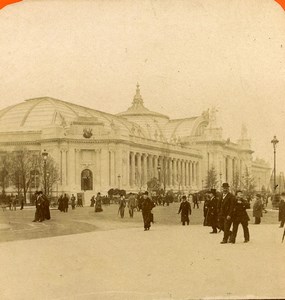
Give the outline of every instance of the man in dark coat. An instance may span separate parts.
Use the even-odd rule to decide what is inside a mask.
[[[285,219],[285,192],[282,192],[281,195],[281,197],[279,205],[279,221],[281,222],[279,227],[281,228],[284,227]]]
[[[43,220],[50,220],[50,212],[49,205],[50,205],[48,197],[46,195],[45,196],[41,190],[39,193],[41,196],[43,200],[42,206],[42,210]]]
[[[250,219],[246,211],[246,209],[250,209],[250,205],[247,200],[243,199],[242,191],[238,190],[236,193],[236,202],[234,207],[232,216],[233,224],[233,231],[230,242],[235,244],[239,224],[241,224],[243,228],[244,236],[244,241],[245,243],[249,242],[249,235],[248,222]]]
[[[63,201],[63,210],[64,212],[68,212],[69,200],[68,196],[66,195],[68,194],[64,194]]]
[[[144,224],[144,229],[145,231],[150,229],[151,225],[152,224],[150,224],[153,219],[153,215],[152,215],[151,211],[155,205],[148,196],[148,192],[146,191],[143,195],[143,199],[141,205],[142,209],[142,213]]]
[[[191,206],[187,199],[185,195],[182,196],[182,201],[179,208],[178,215],[181,211],[181,221],[183,226],[185,226],[185,221],[189,226],[189,215],[191,215]]]
[[[261,194],[256,194],[253,199],[255,200],[254,204],[253,205],[253,216],[255,219],[255,224],[260,224],[261,222],[261,218],[263,215],[263,204],[261,198]]]
[[[205,219],[204,224],[206,226],[211,226],[212,228],[212,232],[209,233],[213,234],[217,233],[217,217],[218,219],[217,212],[217,206],[216,191],[215,189],[211,189],[207,194],[208,194],[208,198],[205,202],[204,207],[204,215]]]
[[[44,221],[43,208],[43,203],[44,201],[41,195],[41,192],[36,192],[37,196],[35,203],[36,208],[35,217],[33,221],[33,222],[37,222],[37,221],[41,222]]]
[[[223,183],[222,186],[223,192],[220,197],[218,204],[218,216],[220,229],[224,231],[224,236],[222,242],[221,240],[221,244],[223,244],[227,243],[231,235],[231,231],[230,230],[232,223],[232,214],[236,199],[235,199],[234,195],[229,192],[229,184],[227,183]]]

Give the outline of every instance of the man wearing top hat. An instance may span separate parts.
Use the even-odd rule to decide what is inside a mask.
[[[224,236],[222,242],[221,240],[221,244],[223,244],[227,243],[231,236],[231,232],[230,230],[232,223],[232,217],[233,211],[235,204],[236,201],[234,195],[229,192],[229,184],[227,183],[223,183],[222,186],[222,193],[219,200],[218,207],[218,216],[220,229],[224,231]]]
[[[207,192],[209,199],[210,200],[207,200],[204,207],[205,219],[204,225],[207,226],[211,226],[212,228],[212,232],[209,233],[213,234],[217,233],[217,204],[216,193],[216,189],[212,189]]]

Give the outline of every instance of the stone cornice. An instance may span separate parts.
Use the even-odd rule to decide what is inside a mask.
[[[93,140],[81,139],[55,138],[50,139],[39,140],[31,141],[19,141],[0,142],[0,146],[27,145],[39,145],[47,143],[59,143],[59,144],[63,143],[86,144],[122,144],[127,145],[133,147],[137,147],[146,150],[158,151],[163,152],[170,152],[174,154],[185,155],[194,157],[198,158],[202,158],[203,156],[197,153],[192,152],[199,152],[195,149],[186,148],[178,149],[173,149],[171,144],[163,143],[166,147],[159,147],[159,145],[151,145],[140,143],[133,141],[129,141],[121,139],[91,139]]]

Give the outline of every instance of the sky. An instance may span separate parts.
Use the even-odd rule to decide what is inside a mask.
[[[127,0],[123,1],[39,0],[25,0],[0,10],[0,109],[10,105],[20,103],[26,99],[47,96],[71,102],[111,113],[125,111],[130,105],[135,93],[136,83],[139,82],[145,106],[151,110],[165,114],[173,118],[184,118],[198,115],[214,105],[218,110],[218,119],[223,129],[224,137],[234,141],[239,138],[242,124],[246,123],[255,157],[263,158],[272,164],[273,160],[273,148],[270,142],[275,134],[279,140],[277,151],[277,169],[285,172],[285,11],[273,0],[201,0],[143,1]]]

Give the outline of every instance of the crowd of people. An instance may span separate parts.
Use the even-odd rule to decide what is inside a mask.
[[[204,203],[204,226],[212,226],[212,233],[217,233],[218,231],[223,231],[223,238],[220,244],[235,243],[239,225],[243,227],[244,241],[245,243],[249,242],[250,236],[248,226],[248,222],[250,219],[247,211],[250,207],[250,202],[243,196],[243,192],[240,190],[236,191],[235,195],[229,192],[229,183],[223,183],[222,188],[222,193],[218,197],[215,188],[208,191],[206,199]],[[264,207],[261,194],[257,193],[253,196],[253,216],[255,220],[254,224],[260,224],[263,215]]]
[[[235,243],[239,226],[240,224],[243,228],[244,242],[246,243],[250,241],[250,235],[248,225],[250,219],[247,211],[250,207],[250,201],[245,198],[241,190],[237,190],[234,194],[229,191],[230,187],[228,183],[222,183],[222,192],[217,192],[214,188],[207,191],[203,197],[204,206],[203,207],[203,225],[208,226],[212,228],[211,235],[223,231],[223,238],[220,244]],[[156,206],[165,204],[169,205],[170,201],[156,196],[152,197],[146,192],[137,194],[129,193],[127,200],[125,195],[121,194],[118,201],[118,215],[123,219],[125,215],[125,210],[127,207],[130,218],[133,218],[135,211],[141,211],[144,224],[144,231],[149,230],[154,219],[152,209]],[[180,203],[178,212],[181,216],[181,222],[183,226],[190,224],[190,216],[192,212],[191,204],[198,209],[201,198],[196,194],[183,195],[178,199]],[[48,199],[41,191],[36,191],[34,197],[34,202],[36,209],[35,216],[33,222],[42,222],[50,219],[50,203]],[[257,193],[252,196],[252,215],[254,219],[254,224],[260,224],[264,211],[266,214],[265,203],[261,194]],[[76,203],[76,198],[73,193],[70,197],[65,193],[58,198],[57,202],[59,211],[67,213],[70,204],[73,211],[76,206],[83,207],[82,200],[78,199]],[[22,210],[24,205],[24,197],[20,195],[15,195],[11,194],[8,198],[9,210],[15,210],[19,202]],[[96,196],[92,196],[90,203],[96,213],[103,212],[102,203],[103,198],[99,191]],[[283,192],[280,199],[278,220],[280,221],[280,228],[283,228],[285,223],[285,192]]]

